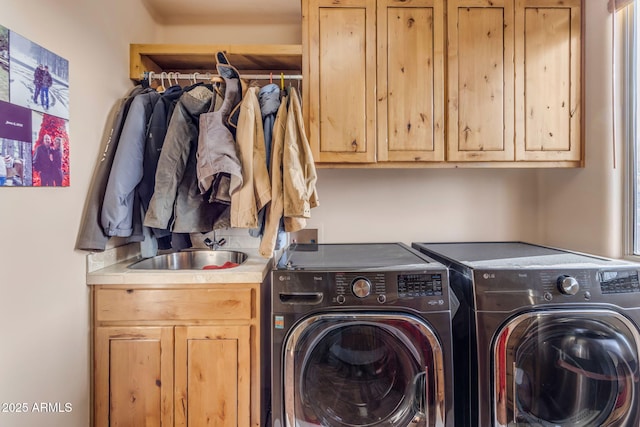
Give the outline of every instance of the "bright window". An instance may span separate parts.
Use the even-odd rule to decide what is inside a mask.
[[[628,155],[627,169],[628,173],[627,198],[628,226],[626,230],[627,253],[631,255],[640,256],[640,142],[638,138],[638,99],[640,99],[638,56],[639,47],[638,20],[640,1],[618,0],[610,3],[617,3],[617,11],[615,16],[616,36],[616,46],[615,51],[619,58],[615,62],[618,69],[616,75],[619,80],[619,87],[616,93],[620,95],[620,100],[615,104],[620,107],[617,119],[621,125],[617,127],[619,140],[624,142]]]

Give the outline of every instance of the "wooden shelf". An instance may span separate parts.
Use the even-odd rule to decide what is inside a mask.
[[[208,72],[215,73],[216,60],[215,53],[221,51],[225,52],[230,63],[242,73],[301,73],[302,67],[302,45],[243,45],[165,44],[130,44],[130,78],[135,81],[140,80],[145,72],[151,71],[156,72],[204,73]]]

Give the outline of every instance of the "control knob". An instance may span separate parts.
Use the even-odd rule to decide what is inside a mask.
[[[353,294],[359,298],[365,298],[370,294],[371,290],[371,283],[368,279],[364,278],[356,278],[352,283],[352,290]]]
[[[560,275],[557,280],[557,286],[559,290],[562,294],[569,295],[575,295],[578,293],[580,286],[577,280],[573,277],[565,275]]]

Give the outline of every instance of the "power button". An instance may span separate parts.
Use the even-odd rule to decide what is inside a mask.
[[[346,299],[344,295],[338,295],[336,298],[336,302],[339,304],[344,304]]]

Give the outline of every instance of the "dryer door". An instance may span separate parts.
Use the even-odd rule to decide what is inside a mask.
[[[307,318],[294,327],[287,339],[284,350],[284,408],[287,426],[327,426],[331,427],[382,426],[444,426],[445,406],[443,351],[436,334],[426,322],[410,314],[350,313],[326,313]]]
[[[606,310],[543,311],[520,314],[502,327],[492,345],[495,426],[581,427],[598,426],[638,426],[639,391],[638,348],[640,341],[637,328],[626,318],[615,312]]]

